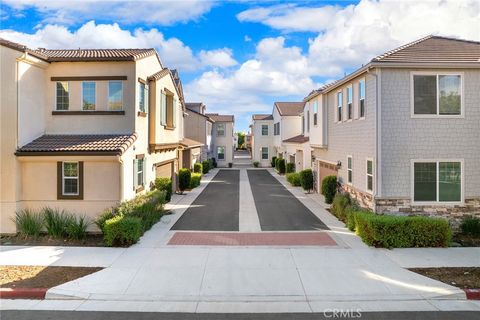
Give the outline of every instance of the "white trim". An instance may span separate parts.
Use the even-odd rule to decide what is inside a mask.
[[[77,161],[62,161],[62,195],[65,196],[74,196],[79,195],[80,184],[79,183],[80,179],[79,178],[79,162]],[[67,177],[67,179],[76,179],[77,181],[77,192],[75,193],[66,193],[65,190],[65,181],[64,164],[67,163],[75,163],[77,166],[77,176],[75,177]]]
[[[353,185],[353,156],[351,155],[347,155],[347,183],[349,185]],[[348,160],[351,159],[351,167],[349,170],[348,166]],[[350,182],[348,181],[349,179],[349,171],[351,172],[352,181]]]
[[[68,81],[55,81],[54,90],[55,107],[55,111],[69,111],[70,109],[70,82]],[[67,83],[68,87],[68,108],[65,110],[60,110],[58,109],[57,98],[57,83],[65,83],[63,82]]]
[[[269,149],[268,145],[267,147],[262,146],[260,149],[260,154],[261,152],[260,156],[261,160],[269,160]],[[266,148],[267,150],[267,158],[265,159],[263,159],[263,149]]]
[[[367,157],[365,163],[365,175],[366,179],[365,183],[365,189],[367,193],[373,194],[375,189],[375,181],[374,177],[375,169],[375,163],[373,158],[371,158]],[[372,178],[372,190],[368,189],[368,178],[371,174]],[[370,174],[368,174],[368,161],[371,161],[372,163],[372,173]]]
[[[364,78],[360,78],[357,84],[358,90],[358,102],[357,100],[358,108],[358,120],[365,120],[366,114],[366,77],[362,77]],[[361,116],[361,96],[360,83],[363,82],[364,86],[364,99],[363,97],[364,103],[364,114],[365,115]]]
[[[411,201],[412,205],[432,205],[441,206],[445,205],[449,206],[454,205],[463,205],[465,200],[464,192],[465,188],[464,167],[464,159],[446,159],[443,158],[439,159],[411,159],[410,170],[410,191]],[[456,162],[460,163],[461,167],[461,195],[460,193],[461,198],[460,201],[439,201],[439,162]],[[436,193],[437,201],[415,201],[414,198],[414,183],[415,185],[414,176],[414,163],[436,163]]]
[[[410,71],[410,104],[411,118],[428,119],[452,119],[465,118],[465,112],[464,108],[465,104],[464,97],[464,72],[444,71]],[[436,75],[436,114],[414,114],[414,75]],[[439,75],[455,75],[460,76],[460,90],[461,98],[460,115],[439,115],[439,107]]]
[[[123,81],[121,80],[108,80],[107,83],[107,110],[114,111],[118,111],[118,110],[110,108],[110,100],[109,102],[110,94],[110,86],[109,88],[110,82],[120,82],[121,86],[121,90],[122,94],[121,100],[122,108],[119,110],[125,110],[124,105],[124,98],[123,93],[124,95],[123,87],[124,89]]]
[[[226,161],[226,147],[224,146],[216,146],[216,157],[218,161]],[[218,151],[219,148],[223,148],[223,155],[224,155],[223,159],[220,159],[218,156],[219,152]]]
[[[343,113],[344,113],[343,103],[344,101],[343,93],[343,89],[339,90],[338,90],[335,95],[335,99],[336,103],[335,102],[336,107],[335,111],[336,113],[335,117],[336,119],[336,123],[340,123],[343,121],[344,117]],[[341,99],[342,105],[340,106],[338,102],[339,102],[339,98],[338,95],[340,92],[342,96]],[[339,118],[339,110],[338,110],[341,106],[341,110],[340,113],[342,118]]]
[[[350,121],[352,121],[354,118],[354,98],[353,83],[350,83],[350,84],[346,86],[346,111],[346,118],[347,122]],[[348,104],[349,106],[348,99],[348,94],[349,88],[351,91],[351,99],[352,97],[351,104],[351,118],[348,117]]]
[[[97,83],[96,81],[92,81],[88,80],[90,81],[82,81],[81,84],[81,90],[80,98],[81,96],[81,101],[80,108],[81,106],[81,111],[90,111],[97,110]],[[95,106],[93,110],[91,109],[84,109],[83,100],[83,84],[86,83],[94,83],[95,91],[95,97],[94,106]]]

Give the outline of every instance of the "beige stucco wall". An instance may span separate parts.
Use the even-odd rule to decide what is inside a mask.
[[[274,152],[273,139],[274,141],[274,129],[273,120],[254,120],[252,130],[253,135],[252,140],[252,157],[253,161],[259,161],[261,167],[271,167],[271,158],[275,155]],[[262,147],[269,147],[269,156],[267,160],[262,160]],[[262,133],[262,125],[268,125],[268,135],[263,137]]]
[[[227,167],[229,163],[233,163],[234,139],[234,123],[230,122],[215,122],[213,126],[213,131],[212,135],[213,143],[213,152],[214,156],[217,160],[218,167]],[[225,148],[225,160],[218,160],[217,155],[217,147],[224,146]],[[216,128],[219,123],[225,123],[225,136],[217,136],[217,130]]]

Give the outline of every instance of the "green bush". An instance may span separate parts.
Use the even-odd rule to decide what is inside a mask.
[[[403,216],[377,215],[372,213],[360,212],[355,212],[354,215],[356,232],[366,244],[377,247],[394,248],[421,247],[447,247],[450,241],[452,233],[449,225],[447,221],[443,219],[434,218],[419,216]]]
[[[206,160],[202,162],[202,172],[203,174],[207,174],[210,170],[211,169],[212,169],[211,161]]]
[[[80,240],[85,238],[87,234],[87,229],[90,224],[90,223],[85,216],[76,217],[74,216],[69,222],[66,228],[66,232],[69,238],[77,240]]]
[[[116,208],[114,208],[113,207],[105,210],[100,214],[94,222],[94,223],[103,234],[103,230],[106,220],[108,220],[116,216]]]
[[[272,169],[274,166],[276,169],[276,161],[277,157],[275,156],[273,156],[271,160],[271,165]]]
[[[257,168],[258,168],[260,163],[258,162],[260,161],[254,161],[253,164],[254,167]]]
[[[324,178],[322,182],[321,191],[325,198],[325,202],[328,204],[332,203],[337,190],[337,177],[333,175]]]
[[[211,158],[210,160],[209,158],[210,168],[217,168],[217,163],[215,158]]]
[[[468,216],[463,219],[461,224],[460,227],[463,233],[467,234],[476,235],[480,235],[480,217]]]
[[[334,197],[331,208],[331,213],[335,216],[340,220],[344,222],[348,221],[347,220],[347,208],[351,207],[352,202],[350,197],[348,193],[337,193]]]
[[[119,245],[122,246],[128,246],[138,242],[142,234],[142,220],[137,217],[119,215],[106,221],[104,227],[104,240],[106,245],[109,246]]]
[[[286,173],[291,173],[295,172],[295,163],[287,163],[286,166]]]
[[[32,236],[37,237],[41,233],[43,226],[43,216],[39,213],[29,209],[24,209],[16,212],[15,217],[13,220],[16,225],[16,229],[19,234],[23,236]]]
[[[203,167],[202,163],[194,163],[194,173],[203,173]]]
[[[291,184],[291,185],[296,187],[301,186],[300,178],[300,174],[298,173],[292,172],[294,173],[287,173],[286,176],[287,181]]]
[[[280,158],[276,160],[277,166],[276,168],[278,173],[281,174],[285,174],[286,167],[285,166],[285,160]]]
[[[160,178],[156,178],[155,183],[155,187],[157,190],[164,191],[165,193],[165,198],[166,202],[170,202],[173,190],[172,179],[170,178],[164,178],[158,177]]]
[[[136,217],[141,219],[143,232],[149,230],[155,223],[159,221],[161,217],[164,213],[163,206],[166,202],[165,197],[165,192],[163,191],[155,190],[138,196],[131,200],[123,202],[117,209],[118,215]]]
[[[190,170],[186,169],[187,168],[183,168],[179,170],[179,189],[181,192],[182,193],[190,186],[191,174]]]
[[[309,192],[313,189],[313,173],[311,169],[305,169],[300,172],[300,180],[302,188],[306,191]]]
[[[191,176],[190,185],[190,189],[196,188],[196,187],[200,186],[201,178],[203,176],[199,173],[192,173]]]
[[[68,236],[67,230],[67,226],[71,223],[74,218],[72,215],[68,214],[63,210],[55,209],[46,207],[42,209],[44,221],[47,232],[47,234],[55,238],[62,238]]]

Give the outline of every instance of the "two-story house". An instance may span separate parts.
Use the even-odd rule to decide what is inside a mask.
[[[275,154],[273,142],[274,125],[273,124],[273,116],[266,114],[252,114],[251,133],[251,152],[252,160],[259,162],[259,166],[264,167],[271,167],[271,159]]]
[[[228,167],[230,163],[233,165],[234,143],[234,115],[220,115],[217,113],[207,113],[206,115],[213,120],[212,141],[213,156],[216,160],[219,167]]]
[[[0,39],[2,76],[1,113],[1,233],[16,232],[12,219],[16,211],[25,208],[38,208],[49,206],[88,216],[92,219],[106,208],[150,189],[156,177],[171,177],[175,182],[175,174],[181,164],[179,152],[193,147],[183,140],[183,120],[184,112],[183,95],[170,70],[164,67],[155,49],[118,49],[32,50],[21,45]]]
[[[351,194],[364,206],[381,213],[420,213],[443,216],[454,219],[467,214],[480,214],[480,43],[436,36],[429,36],[390,51],[373,59],[359,69],[340,80],[312,92],[304,100],[315,118],[310,117],[310,142],[315,158],[315,168],[318,185],[326,175],[336,174],[343,189]]]
[[[272,113],[274,130],[273,131],[274,136],[273,141],[275,156],[284,158],[288,162],[295,163],[296,153],[296,142],[292,143],[290,139],[298,137],[302,135],[302,115],[305,103],[303,102],[275,102]]]
[[[202,143],[204,145],[201,147],[199,160],[202,161],[207,160],[212,151],[212,135],[213,125],[214,121],[206,115],[206,108],[205,104],[201,103],[186,103],[186,109],[187,115],[184,122],[185,124],[185,137]]]

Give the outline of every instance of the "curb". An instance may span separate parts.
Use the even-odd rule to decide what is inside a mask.
[[[44,299],[48,288],[0,288],[0,299]]]
[[[464,289],[464,290],[466,294],[466,298],[469,300],[480,300],[480,289]]]

